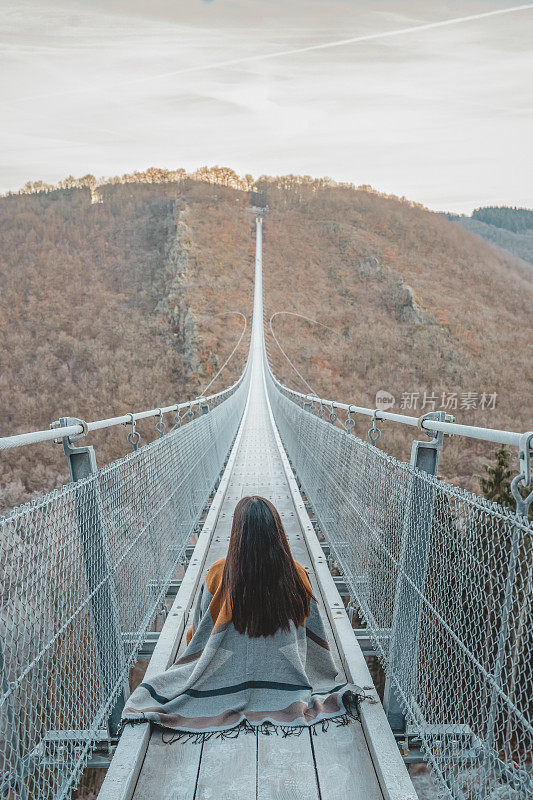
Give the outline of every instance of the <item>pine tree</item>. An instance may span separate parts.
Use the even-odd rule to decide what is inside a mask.
[[[510,489],[511,479],[511,470],[509,467],[509,461],[510,455],[506,447],[502,443],[495,452],[495,457],[496,461],[495,465],[482,465],[488,477],[480,477],[481,488],[485,498],[491,501],[496,502],[505,507],[509,507],[514,508],[515,502]]]

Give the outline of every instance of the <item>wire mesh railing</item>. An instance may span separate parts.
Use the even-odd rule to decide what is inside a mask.
[[[468,800],[525,800],[533,795],[531,756],[533,741],[533,635],[531,619],[533,571],[532,524],[524,517],[395,459],[353,435],[353,417],[348,413],[345,430],[339,427],[336,412],[282,387],[267,369],[267,384],[276,424],[295,471],[357,606],[362,614],[393,691],[432,768],[439,797]]]
[[[228,455],[246,404],[249,371],[229,391],[196,405],[175,430],[82,479],[43,496],[0,519],[0,570],[2,590],[0,609],[0,671],[2,680],[0,710],[0,799],[55,800],[70,796],[97,742],[110,739],[108,723],[127,690],[128,673],[158,610],[163,608],[165,595]]]

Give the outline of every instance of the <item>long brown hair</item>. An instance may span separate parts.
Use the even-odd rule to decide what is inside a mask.
[[[296,626],[301,625],[309,614],[312,594],[301,578],[292,557],[286,535],[278,512],[270,501],[257,495],[241,498],[235,509],[229,546],[222,577],[222,592],[229,602],[234,626],[238,632],[254,637],[273,635],[278,629],[289,630],[291,619]]]

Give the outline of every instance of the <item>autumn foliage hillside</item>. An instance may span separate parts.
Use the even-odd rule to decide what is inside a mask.
[[[88,421],[185,401],[198,395],[236,343],[243,324],[238,316],[212,317],[217,311],[225,311],[232,292],[235,306],[249,309],[251,277],[243,295],[239,287],[251,245],[250,231],[243,221],[248,198],[220,188],[219,195],[231,194],[217,206],[208,184],[190,181],[190,185],[113,185],[99,188],[102,202],[92,203],[90,189],[80,188],[0,198],[0,391],[1,397],[0,436],[44,428],[61,416],[75,416]],[[0,461],[0,512],[67,481],[68,469],[60,445],[44,444],[3,452]],[[127,429],[115,428],[91,434],[99,466],[129,451]],[[232,238],[231,253],[239,259],[239,281],[234,281],[229,256],[223,252],[227,236]],[[213,255],[203,246],[202,225],[209,227],[217,244]],[[235,378],[242,368],[244,353],[225,371],[224,380]],[[138,425],[145,443],[156,436],[153,421]],[[189,216],[199,221],[193,236],[187,224]],[[222,376],[213,391],[224,386]]]
[[[203,391],[239,338],[242,322],[235,310],[250,315],[252,302],[254,206],[268,206],[264,227],[264,277],[266,318],[279,311],[295,312],[327,325],[332,331],[294,316],[278,315],[273,321],[274,331],[293,363],[319,395],[373,408],[378,389],[394,395],[394,410],[415,416],[446,403],[460,422],[521,430],[531,427],[527,415],[531,386],[528,328],[532,305],[531,274],[519,260],[497,250],[445,218],[401,200],[354,187],[295,178],[225,181],[208,173],[194,177],[175,174],[157,182],[131,180],[14,195],[0,199],[0,269],[1,395],[0,436],[47,426],[64,414],[91,420],[188,399]],[[66,480],[66,466],[59,445],[45,444],[4,454],[0,462],[0,507],[8,508]],[[475,474],[492,449],[455,438],[446,442],[441,474],[475,489]],[[128,451],[125,428],[92,435],[100,465]],[[399,457],[408,458],[412,436],[389,423],[382,426],[380,446]],[[290,385],[305,392],[305,387],[268,337],[274,370]],[[246,357],[244,347],[210,389],[216,391],[237,377]],[[154,437],[153,422],[140,427],[145,442]],[[367,419],[358,421],[357,432],[364,437],[369,426]]]
[[[297,317],[280,315],[273,320],[274,332],[297,368],[320,396],[374,408],[378,390],[386,390],[396,399],[391,410],[413,416],[445,407],[460,423],[522,431],[531,428],[531,372],[532,270],[518,259],[492,247],[441,216],[399,200],[347,187],[323,187],[315,192],[301,192],[297,203],[288,193],[266,184],[270,208],[265,226],[265,293],[268,316],[281,309],[301,313],[331,327],[336,334]],[[477,489],[476,475],[494,448],[457,437],[445,441],[440,473],[465,487]],[[384,422],[379,446],[406,461],[415,431]],[[271,348],[277,371],[296,388],[307,391],[273,344]],[[358,434],[366,438],[369,419],[357,422]]]

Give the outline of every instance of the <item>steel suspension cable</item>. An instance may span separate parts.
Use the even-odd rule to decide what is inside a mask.
[[[289,315],[301,318],[318,325],[338,335],[340,335],[337,331],[324,324],[305,315],[289,311],[278,311],[271,315],[269,322],[269,327],[273,338],[281,352],[291,367],[311,393],[318,396],[314,389],[310,385],[306,379],[300,373],[282,347],[274,332],[272,325],[272,320],[277,316],[282,314]]]
[[[246,317],[242,312],[236,311],[226,311],[212,316],[222,316],[232,314],[238,315],[242,317],[244,321],[243,329],[237,343],[226,360],[216,374],[202,391],[202,396],[208,390],[228,364],[240,345],[247,329],[247,321]]]

